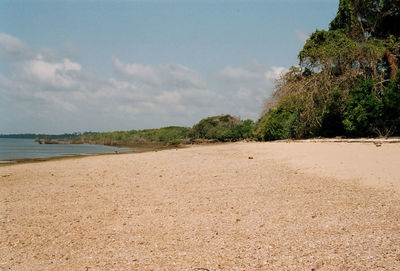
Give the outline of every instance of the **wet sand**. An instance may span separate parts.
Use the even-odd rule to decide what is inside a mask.
[[[133,154],[99,156],[4,166],[0,167],[0,270],[12,270],[296,270],[400,270],[400,144],[383,144],[378,147],[371,143],[347,143],[279,142],[275,143],[237,143]]]

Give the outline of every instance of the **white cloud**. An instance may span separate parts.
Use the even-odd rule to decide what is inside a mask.
[[[79,63],[73,62],[68,59],[64,59],[60,62],[50,62],[44,61],[42,56],[38,55],[36,59],[31,60],[27,61],[23,64],[24,72],[28,75],[36,78],[43,82],[48,83],[56,87],[68,88],[73,86],[76,82],[72,76],[70,72],[77,71],[81,71],[81,66]]]
[[[228,66],[222,69],[207,81],[199,72],[184,65],[176,63],[149,65],[125,62],[116,58],[112,60],[114,74],[108,78],[90,72],[79,62],[50,48],[33,49],[18,39],[4,34],[0,38],[0,53],[5,52],[12,57],[11,62],[0,62],[10,73],[6,75],[0,73],[0,107],[9,117],[0,119],[0,133],[27,132],[63,132],[97,130],[120,130],[152,128],[170,125],[182,125],[191,126],[202,118],[209,116],[226,113],[245,118],[257,118],[261,108],[262,101],[272,92],[273,80],[286,69],[282,67],[268,67],[254,60],[243,67]],[[7,47],[13,44],[15,48]]]
[[[26,44],[17,38],[10,35],[4,33],[0,33],[0,45],[7,54],[10,54],[16,56],[29,56],[33,53],[31,47]]]
[[[35,93],[34,92],[34,96],[38,98],[54,105],[67,111],[72,112],[77,110],[77,107],[72,103],[67,101],[61,97],[56,96],[58,95],[53,95],[53,93],[44,91],[40,91]]]
[[[304,31],[300,30],[296,29],[298,30],[295,30],[295,33],[297,38],[300,42],[305,43],[309,37],[309,34],[305,33]]]
[[[160,65],[158,69],[161,74],[164,74],[164,80],[170,83],[174,84],[175,87],[180,87],[187,88],[185,87],[203,88],[205,87],[205,83],[203,79],[199,73],[183,65],[174,63],[171,63],[166,65]]]
[[[134,63],[125,63],[116,58],[113,61],[113,65],[115,70],[118,75],[123,75],[125,79],[141,83],[155,86],[156,85],[178,88],[185,88],[190,87],[201,88],[206,85],[200,75],[195,71],[183,65],[174,63],[162,65],[145,65]]]
[[[160,95],[156,97],[156,100],[159,102],[172,103],[177,104],[175,103],[180,103],[182,97],[180,93],[176,91],[165,91]]]
[[[0,123],[1,132],[43,132],[129,129],[135,129],[173,125],[192,125],[207,114],[220,113],[218,104],[222,101],[222,97],[206,87],[205,81],[198,72],[183,65],[175,63],[151,65],[124,62],[118,59],[113,60],[115,76],[107,78],[89,72],[78,62],[60,54],[50,48],[32,49],[32,54],[12,58],[10,62],[0,63],[10,71],[9,75],[0,74],[0,93],[2,97],[0,105],[12,120],[5,123]],[[16,38],[8,40],[23,43]],[[5,52],[4,48],[0,46],[0,52]]]
[[[237,98],[241,99],[241,100],[245,99],[249,99],[251,97],[252,93],[253,92],[249,89],[245,88],[240,88],[236,93]]]
[[[288,69],[284,67],[280,67],[272,66],[270,70],[268,70],[265,74],[266,78],[270,80],[276,80],[278,79],[287,72],[288,72]]]
[[[248,70],[244,68],[236,68],[229,66],[227,66],[220,71],[218,72],[218,76],[223,79],[237,81],[249,80],[253,80],[259,78],[260,74],[256,72]]]
[[[116,88],[119,89],[131,89],[133,90],[137,88],[136,85],[133,84],[125,81],[119,81],[114,78],[110,78],[109,80],[108,78],[108,82]]]
[[[129,77],[131,77],[138,80],[150,83],[157,84],[159,83],[155,69],[152,66],[139,64],[132,63],[134,64],[128,64],[124,63],[118,59],[114,59],[113,62],[114,67],[116,71]]]
[[[237,67],[227,66],[216,73],[216,77],[218,84],[218,88],[224,93],[229,95],[229,99],[226,103],[226,107],[234,114],[246,118],[257,119],[261,111],[263,100],[271,95],[273,91],[275,80],[288,70],[284,67],[277,67],[275,66],[269,67],[255,60],[242,67]]]
[[[210,89],[207,89],[205,81],[198,72],[183,65],[175,63],[152,65],[145,65],[133,63],[126,63],[118,59],[114,59],[113,63],[117,78],[125,80],[130,84],[134,84],[136,91],[134,93],[143,95],[134,111],[139,114],[137,107],[141,108],[141,114],[160,114],[164,118],[170,118],[169,123],[175,118],[176,122],[171,124],[179,124],[179,122],[189,123],[191,125],[203,117],[204,112],[211,112],[213,107],[217,107],[218,102],[223,101],[223,98]],[[183,115],[183,108],[185,111]]]
[[[221,81],[222,80],[233,82],[237,81],[240,82],[250,81],[265,80],[263,79],[272,80],[277,80],[280,76],[288,71],[288,69],[284,67],[279,67],[275,66],[269,67],[263,65],[257,61],[253,60],[244,67],[236,67],[228,66],[219,71],[217,75]]]
[[[117,105],[117,110],[123,113],[126,113],[135,115],[140,113],[140,109],[132,106],[126,105]]]

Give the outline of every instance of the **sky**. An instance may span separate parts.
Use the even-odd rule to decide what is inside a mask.
[[[106,131],[157,128],[174,125],[181,126],[192,126],[202,118],[223,114],[230,114],[241,118],[257,120],[261,115],[263,101],[273,93],[275,80],[298,62],[297,55],[309,35],[317,29],[327,29],[337,10],[338,0],[229,0],[184,0],[99,1],[69,0],[35,1],[1,0],[0,5],[0,134],[17,133],[60,133],[94,131]]]

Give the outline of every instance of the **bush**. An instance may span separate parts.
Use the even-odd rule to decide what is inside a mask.
[[[343,122],[346,133],[351,136],[367,136],[376,135],[376,131],[382,129],[383,106],[382,99],[374,90],[374,81],[370,79],[360,80],[354,89],[350,90],[348,99],[346,106],[345,118]]]
[[[242,121],[230,115],[222,115],[220,116],[215,116],[203,119],[198,123],[194,125],[189,135],[191,139],[203,139],[223,141],[235,141],[247,138],[250,138],[253,132],[253,121],[250,120]]]
[[[315,116],[320,119],[319,123],[310,121],[303,116],[305,103],[304,100],[309,99],[307,96],[297,98],[296,100],[292,99],[281,100],[279,104],[273,109],[266,113],[257,123],[256,138],[259,140],[272,140],[292,138],[302,138],[322,136],[323,137],[346,136],[352,137],[369,136],[387,136],[400,134],[400,72],[397,79],[393,79],[379,92],[375,90],[376,82],[371,79],[360,79],[354,87],[347,91],[343,91],[337,88],[335,88],[329,92],[326,99],[320,99],[314,98],[314,104],[318,106],[312,109],[316,112]]]
[[[400,72],[399,70],[398,75],[396,80],[392,80],[387,88],[384,93],[383,102],[383,114],[384,124],[383,122],[384,127],[381,133],[387,136],[394,134],[399,135],[400,133]]]
[[[279,105],[270,111],[265,115],[261,118],[257,124],[256,137],[258,140],[262,140],[266,141],[284,139],[293,137],[293,125],[297,116],[296,112],[291,108],[287,107],[283,105]]]
[[[253,137],[254,129],[254,123],[252,120],[248,119],[248,120],[243,121],[243,123],[235,126],[232,128],[232,132],[233,138],[236,142],[236,140],[246,139],[250,139]]]
[[[345,107],[343,102],[345,98],[344,93],[338,89],[334,89],[332,92],[331,99],[327,101],[326,110],[322,114],[321,126],[317,133],[318,136],[327,137],[342,136],[345,134],[345,130],[343,122],[344,120],[344,113]]]
[[[88,142],[93,143],[109,145],[132,145],[139,144],[156,143],[171,144],[175,145],[179,144],[188,137],[188,135],[190,128],[184,127],[171,126],[158,129],[152,129],[124,131],[119,131],[99,133],[87,133],[76,138],[76,141]]]
[[[137,132],[137,135],[148,141],[153,142],[173,143],[176,144],[185,139],[188,135],[190,129],[186,127],[171,126],[169,127],[165,127],[157,129],[150,129],[142,130]]]

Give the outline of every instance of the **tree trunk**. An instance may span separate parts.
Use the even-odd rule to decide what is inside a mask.
[[[397,76],[398,66],[396,57],[388,50],[386,50],[384,55],[390,67],[390,77],[391,79],[395,79]]]

